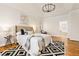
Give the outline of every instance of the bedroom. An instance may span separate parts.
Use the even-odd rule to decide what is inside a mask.
[[[34,49],[33,47],[36,47],[35,45],[37,45],[38,43],[37,44],[34,42],[36,42],[43,37],[46,41],[45,41],[47,45],[45,46],[49,45],[43,53],[42,55],[47,56],[63,56],[67,54],[68,55],[79,55],[78,51],[76,50],[74,50],[70,52],[70,51],[72,48],[68,48],[72,45],[70,44],[68,45],[69,42],[73,42],[73,49],[75,47],[74,44],[77,45],[79,44],[77,44],[79,40],[77,39],[79,39],[78,32],[79,28],[77,27],[76,27],[79,23],[78,24],[78,19],[79,15],[78,17],[79,12],[78,14],[79,8],[79,4],[71,3],[67,4],[69,3],[55,3],[54,5],[55,9],[51,12],[48,11],[46,12],[43,11],[43,6],[45,6],[45,3],[13,3],[15,4],[9,3],[2,3],[4,4],[0,4],[0,29],[1,27],[0,32],[0,47],[1,45],[0,50],[1,53],[0,54],[2,56],[22,56],[35,55],[33,56],[38,55],[36,56],[40,55],[37,50],[41,49],[45,49],[44,43],[42,41],[41,45],[39,42],[39,47],[41,48]],[[24,42],[25,42],[27,41],[23,41],[25,40],[24,37],[26,37],[26,34],[23,38],[22,36],[24,35],[20,36],[22,37],[24,40],[18,40],[19,37],[18,36],[17,32],[20,32],[21,29],[24,29],[24,31],[28,30],[28,34],[27,36],[31,36],[32,37],[31,35],[34,34],[36,37],[30,38],[32,39],[37,38],[38,40],[33,40],[31,45],[31,51],[33,50],[34,52],[33,53],[36,51],[36,53],[35,54],[28,54],[30,53],[25,51],[27,51],[27,48],[23,46]],[[77,50],[79,47],[77,46],[76,46]],[[58,46],[54,46],[57,44],[58,44]],[[75,54],[71,53],[74,52],[75,52]],[[49,43],[54,42],[51,44]],[[37,37],[39,36],[41,36],[41,37]],[[75,42],[76,40],[77,42],[77,43]],[[30,44],[27,42],[28,44],[26,45]],[[34,46],[32,47],[32,44]],[[52,46],[52,47],[49,46],[53,45]],[[42,46],[43,44],[43,48]],[[31,32],[32,31],[34,32]]]

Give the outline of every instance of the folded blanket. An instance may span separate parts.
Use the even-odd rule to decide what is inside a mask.
[[[28,39],[27,40],[25,46],[26,47],[28,48],[29,54],[34,55],[39,55],[39,51],[43,50],[45,46],[44,38],[41,36],[32,36]]]

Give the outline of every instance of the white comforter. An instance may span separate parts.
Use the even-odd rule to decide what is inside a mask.
[[[39,55],[40,53],[39,53],[39,50],[42,50],[42,46],[44,46],[44,43],[46,47],[51,42],[52,39],[51,38],[50,35],[46,35],[47,34],[17,35],[17,40],[19,44],[22,45],[23,48],[27,51],[28,51],[29,54],[31,54],[31,55]],[[42,41],[43,38],[45,42]],[[32,37],[33,35],[34,37]],[[30,46],[30,47],[29,46]],[[29,49],[30,48],[30,49]]]
[[[51,35],[45,34],[44,34],[37,33],[33,35],[38,36],[42,36],[44,38],[45,42],[45,46],[47,46],[51,41],[52,43],[52,40]]]

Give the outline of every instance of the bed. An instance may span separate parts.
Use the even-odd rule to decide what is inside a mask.
[[[25,25],[27,26],[19,25],[17,27],[16,25],[16,30],[15,30],[17,34],[17,41],[19,44],[20,45],[26,50],[28,54],[36,56],[34,55],[40,55],[40,51],[45,49],[46,46],[50,44],[48,43],[51,43],[52,39],[50,35],[38,33],[34,33],[33,27],[29,26]],[[28,34],[21,35],[20,30],[23,29],[24,29],[25,32],[28,32]],[[19,33],[19,34],[18,35],[18,33]]]

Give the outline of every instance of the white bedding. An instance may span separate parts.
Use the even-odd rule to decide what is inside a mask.
[[[45,34],[37,33],[33,35],[38,36],[42,36],[44,38],[45,42],[45,46],[47,46],[51,41],[52,43],[52,40],[51,35]]]
[[[28,38],[32,37],[29,35],[17,35],[17,41],[26,51],[28,48],[29,44]],[[26,48],[25,45],[26,43],[28,46]]]
[[[20,45],[22,45],[22,46],[27,52],[28,50],[28,54],[29,53],[32,55],[39,55],[39,50],[42,50],[42,46],[44,45],[42,41],[43,38],[45,42],[45,46],[47,46],[51,41],[51,36],[50,35],[42,34],[33,34],[31,35],[17,35],[17,40]],[[30,45],[30,50],[29,48]],[[35,37],[32,37],[33,36]]]
[[[31,43],[30,43],[30,49],[29,52],[31,55],[39,55],[40,53],[39,53],[40,48],[39,48],[38,42],[40,41],[40,44],[42,39],[41,37],[33,37],[33,38],[32,37],[30,41]],[[42,45],[41,45],[42,46]],[[41,47],[42,48],[42,47]]]

